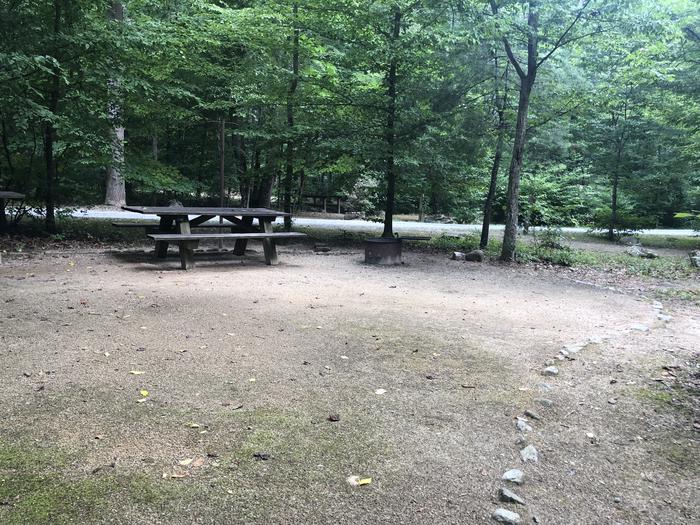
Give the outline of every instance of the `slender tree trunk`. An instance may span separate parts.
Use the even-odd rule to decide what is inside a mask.
[[[297,207],[298,211],[302,211],[303,205],[303,195],[305,180],[305,170],[301,168],[300,173],[299,186],[298,190],[297,201]]]
[[[512,157],[509,172],[506,209],[505,228],[501,257],[502,261],[515,261],[515,255],[518,220],[520,179],[524,156],[530,95],[534,79],[529,77],[521,79],[521,85]]]
[[[158,136],[154,133],[152,136],[152,154],[153,160],[157,161],[159,156]]]
[[[220,207],[224,207],[225,203],[225,127],[225,121],[223,115],[220,119],[219,128],[219,166],[219,203]]]
[[[287,125],[290,136],[287,141],[286,150],[286,169],[284,185],[284,211],[291,214],[292,208],[291,203],[294,169],[294,154],[295,142],[292,136],[294,129],[294,99],[298,84],[299,72],[299,45],[300,31],[297,26],[298,8],[298,3],[293,3],[293,19],[294,23],[292,49],[292,74],[287,95]],[[292,225],[291,216],[284,216],[285,231],[290,231]]]
[[[396,178],[395,163],[396,121],[397,91],[397,77],[398,61],[395,49],[391,49],[392,54],[387,77],[387,92],[388,98],[387,119],[385,131],[385,137],[387,149],[386,166],[387,189],[384,226],[382,237],[393,237],[393,220],[395,201]],[[392,36],[392,47],[396,46],[400,36],[402,17],[400,9],[395,6]]]
[[[608,232],[608,239],[611,241],[615,240],[615,231],[618,225],[618,192],[620,177],[620,173],[624,144],[624,135],[618,138],[616,151],[615,166],[612,179],[611,212],[610,222]]]
[[[54,234],[56,231],[55,212],[55,188],[54,188],[57,172],[56,160],[54,155],[55,129],[53,119],[57,112],[60,94],[60,73],[57,67],[53,66],[50,86],[50,90],[48,94],[48,109],[52,116],[44,125],[44,158],[46,170],[45,193],[44,197],[46,209],[45,223],[47,231]],[[53,24],[54,37],[57,38],[61,28],[61,10],[62,2],[59,0],[54,0],[54,26]],[[53,58],[58,59],[56,52]],[[57,49],[56,43],[54,48]]]
[[[125,130],[121,122],[122,114],[122,109],[118,100],[119,80],[114,78],[108,82],[113,99],[108,106],[108,113],[112,126],[112,138],[111,142],[112,154],[111,162],[106,171],[106,185],[105,204],[111,206],[122,206],[126,204],[126,198],[125,181],[123,172],[124,158],[124,146]],[[122,23],[124,16],[124,8],[121,2],[113,1],[107,17],[112,21]]]
[[[508,68],[507,66],[504,75],[504,89],[502,100],[499,95],[499,85],[498,58],[494,56],[495,82],[495,100],[497,116],[497,137],[488,191],[484,206],[483,221],[480,242],[480,248],[485,249],[488,245],[490,225],[492,217],[493,204],[497,187],[498,175],[502,158],[506,127],[505,116],[505,109],[507,101],[508,77]]]
[[[611,217],[608,232],[608,239],[611,241],[615,240],[615,230],[617,226],[618,220],[618,195],[619,177],[619,173],[617,169],[613,175],[612,185],[611,206]]]
[[[483,221],[480,242],[480,248],[484,249],[488,246],[490,225],[493,212],[493,205],[497,188],[498,175],[502,158],[505,133],[505,123],[503,117],[503,111],[499,111],[499,126],[491,173],[489,187],[486,199],[484,204]]]

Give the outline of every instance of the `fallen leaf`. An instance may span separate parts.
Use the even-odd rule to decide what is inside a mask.
[[[188,466],[193,462],[193,458],[188,458],[178,461],[179,465],[184,466]]]
[[[149,399],[147,398],[142,398],[135,401],[138,403],[143,403],[147,401]]]
[[[199,457],[193,460],[191,464],[191,465],[193,468],[197,468],[203,466],[205,462],[205,460],[203,457]]]
[[[150,396],[149,395],[149,391],[144,389],[141,389],[140,392],[141,396],[146,397]]]
[[[250,377],[249,382],[255,382],[256,380],[256,378],[251,378]]]
[[[375,394],[380,395],[382,395],[386,393],[387,391],[384,389],[380,388],[380,389],[375,390]]]
[[[358,476],[356,476],[352,475],[354,476],[349,476],[346,481],[352,486],[355,487],[359,486],[368,485],[372,483],[372,478],[361,478]]]
[[[135,370],[131,370],[129,373],[133,375],[143,375],[144,373],[143,371]]]
[[[187,425],[190,428],[200,428],[201,425],[197,423],[187,423],[186,427]]]

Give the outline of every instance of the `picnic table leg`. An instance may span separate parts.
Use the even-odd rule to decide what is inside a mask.
[[[243,239],[238,239],[235,243],[233,254],[240,256],[244,255],[247,245],[247,240]],[[244,226],[251,226],[253,222],[253,217],[244,217],[242,220]],[[235,232],[235,228],[231,228],[231,232]]]
[[[160,221],[158,229],[159,233],[171,233],[173,218],[164,216],[160,218]],[[168,242],[164,241],[156,241],[155,250],[156,257],[162,259],[167,256]]]
[[[277,265],[278,261],[275,240],[268,238],[262,240],[266,264],[269,265]],[[260,218],[259,220],[261,224],[261,230],[266,233],[273,233],[273,219],[265,218],[266,219]]]
[[[4,231],[6,229],[7,225],[7,221],[5,213],[6,207],[6,203],[5,199],[0,199],[0,231]]]
[[[181,268],[185,270],[193,269],[195,265],[194,260],[194,251],[198,245],[198,241],[182,241],[178,243],[179,254],[181,261]],[[178,220],[178,230],[180,234],[187,235],[191,234],[191,228],[188,220]]]

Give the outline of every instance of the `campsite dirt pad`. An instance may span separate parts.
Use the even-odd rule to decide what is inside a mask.
[[[489,523],[497,506],[519,513],[523,523],[568,524],[696,523],[700,461],[696,388],[700,315],[698,308],[653,305],[653,299],[575,283],[556,274],[511,265],[460,263],[442,256],[408,253],[403,267],[367,267],[358,251],[322,255],[286,248],[279,267],[265,267],[259,254],[243,261],[212,257],[187,274],[176,269],[176,258],[164,266],[141,254],[59,253],[4,259],[0,273],[0,523],[136,523],[453,524]],[[498,502],[498,488],[509,488],[525,500],[525,505]],[[505,470],[522,469],[524,485],[500,481]],[[522,462],[520,451],[528,444],[537,448],[538,462]],[[353,487],[348,477],[371,478],[371,483]],[[559,369],[555,377],[541,374],[547,364]],[[515,428],[519,415],[533,431]],[[567,345],[570,357],[555,357]]]

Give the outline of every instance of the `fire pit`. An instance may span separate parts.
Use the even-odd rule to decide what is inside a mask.
[[[429,240],[431,237],[396,237],[392,238],[386,237],[372,238],[365,240],[365,263],[379,265],[397,265],[402,264],[402,241],[421,240]]]

